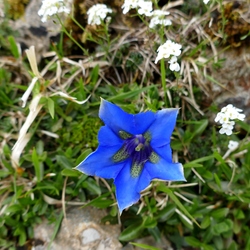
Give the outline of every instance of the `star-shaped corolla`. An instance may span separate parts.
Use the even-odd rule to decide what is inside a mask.
[[[98,135],[99,145],[97,149],[92,153],[82,162],[77,167],[78,170],[88,175],[104,178],[113,178],[116,189],[116,196],[120,213],[126,208],[137,202],[140,198],[140,192],[148,186],[152,179],[160,179],[168,181],[186,181],[183,172],[183,167],[181,163],[173,163],[172,158],[172,152],[170,146],[170,138],[175,126],[178,109],[164,109],[155,113],[151,111],[135,114],[129,114],[125,112],[119,107],[107,101],[102,99],[99,114],[105,125],[101,127]]]

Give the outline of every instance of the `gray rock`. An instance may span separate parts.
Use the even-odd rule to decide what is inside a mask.
[[[246,115],[249,120],[250,116],[250,60],[250,46],[241,47],[235,49],[231,48],[223,52],[219,53],[219,59],[226,59],[223,63],[221,68],[214,70],[210,73],[212,77],[218,81],[220,85],[211,82],[210,85],[211,90],[210,94],[210,98],[217,104],[221,107],[223,107],[230,103],[238,108],[243,109],[244,114]]]
[[[51,45],[51,40],[56,41],[61,31],[61,26],[56,18],[52,18],[46,22],[42,23],[40,15],[39,17],[38,12],[42,4],[42,0],[30,0],[29,3],[25,9],[25,13],[23,17],[15,21],[10,21],[10,25],[14,30],[18,31],[19,35],[16,39],[17,42],[20,43],[23,49],[29,48],[31,46],[35,46],[37,58],[39,62],[42,54],[48,51]],[[71,0],[66,0],[65,3],[70,6]],[[66,16],[60,15],[62,19],[62,23],[66,18]]]
[[[122,246],[118,239],[120,233],[120,229],[119,225],[105,225],[101,224],[101,220],[106,214],[104,210],[99,210],[95,208],[91,207],[82,208],[71,208],[66,214],[66,218],[63,219],[60,230],[54,241],[51,244],[51,250],[112,250],[116,249],[117,250],[122,249]],[[40,244],[33,247],[33,250],[43,250],[47,249],[50,243],[51,237],[54,231],[54,224],[48,224],[48,220],[44,220],[42,224],[38,225],[34,230],[34,238],[39,242],[43,242],[43,245]]]

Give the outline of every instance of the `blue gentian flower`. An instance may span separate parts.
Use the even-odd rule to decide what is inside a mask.
[[[92,153],[82,162],[77,167],[78,170],[88,175],[104,178],[113,178],[116,189],[116,196],[120,213],[126,208],[137,202],[140,197],[140,192],[146,188],[150,184],[151,180],[156,178],[168,181],[185,181],[182,163],[172,163],[172,152],[170,146],[170,138],[175,126],[178,109],[165,109],[155,112],[149,111],[133,115],[125,112],[119,107],[107,101],[102,99],[99,112],[99,116],[105,124],[100,130],[98,135],[99,145],[97,149]]]

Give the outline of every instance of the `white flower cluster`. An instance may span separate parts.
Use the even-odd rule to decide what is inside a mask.
[[[66,7],[63,0],[42,0],[42,5],[38,12],[38,15],[42,17],[41,20],[42,22],[46,22],[49,18],[49,17],[54,15],[57,14],[61,13],[65,13],[69,14],[70,13],[70,9]]]
[[[152,16],[153,16],[151,20],[150,21],[149,27],[151,28],[155,28],[158,25],[168,26],[172,24],[171,20],[167,19],[165,19],[165,16],[171,14],[167,11],[157,10],[155,10],[152,12]]]
[[[87,12],[88,18],[88,24],[93,25],[100,25],[104,20],[107,16],[108,13],[112,13],[112,9],[108,8],[105,4],[94,4],[90,9],[89,8]]]
[[[123,10],[123,14],[124,14],[128,13],[130,9],[138,9],[138,13],[141,15],[151,16],[152,15],[153,5],[151,1],[137,0],[125,0],[123,5],[121,7]]]
[[[177,61],[177,55],[178,57],[181,53],[181,48],[183,47],[179,44],[171,41],[172,40],[167,40],[164,44],[159,47],[157,51],[158,53],[157,58],[156,56],[155,63],[164,58],[168,58],[171,57],[169,61],[168,61],[170,65],[169,67],[171,71],[178,71],[180,70],[180,66]]]
[[[219,122],[222,126],[220,130],[219,131],[220,134],[224,134],[231,135],[235,124],[234,120],[238,119],[243,121],[245,119],[245,115],[240,113],[242,110],[235,107],[231,104],[226,105],[228,106],[222,108],[215,118],[215,122]]]
[[[138,0],[125,0],[123,6],[122,4],[123,14],[129,13],[127,12],[131,9],[137,9],[138,13],[138,14],[148,16],[148,17],[152,16],[152,18],[150,21],[149,27],[151,28],[155,28],[157,25],[161,25],[168,26],[172,24],[171,20],[167,19],[165,19],[165,16],[170,14],[169,12],[160,10],[153,10],[153,6],[152,1]]]

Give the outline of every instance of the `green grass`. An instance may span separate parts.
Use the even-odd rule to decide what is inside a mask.
[[[71,48],[67,48],[68,40],[62,34],[60,43],[53,45],[50,50],[60,51],[60,57],[53,62],[53,57],[45,58],[37,64],[40,72],[49,64],[48,70],[37,82],[28,99],[26,107],[22,108],[20,99],[28,87],[34,74],[31,70],[25,54],[20,55],[15,41],[16,33],[6,38],[5,33],[9,28],[6,19],[0,35],[1,55],[10,58],[6,61],[1,58],[0,81],[0,249],[16,249],[20,246],[28,246],[28,241],[34,237],[33,226],[40,223],[43,216],[53,222],[57,221],[56,228],[59,229],[63,216],[63,212],[58,220],[53,214],[57,207],[49,202],[45,197],[55,200],[75,201],[107,210],[108,214],[102,221],[114,224],[121,222],[122,231],[119,240],[124,244],[130,243],[145,249],[158,249],[145,244],[133,243],[137,239],[151,234],[157,242],[163,237],[167,238],[175,249],[229,249],[229,250],[250,248],[249,229],[250,215],[249,211],[250,195],[250,161],[249,124],[245,122],[238,122],[233,136],[220,135],[213,118],[218,110],[217,104],[211,101],[205,105],[206,95],[202,82],[208,80],[211,84],[220,85],[220,79],[214,79],[209,73],[214,67],[223,68],[224,57],[216,62],[212,53],[207,51],[209,44],[206,38],[197,34],[194,26],[186,37],[180,31],[184,30],[186,24],[180,25],[181,19],[176,19],[170,27],[163,28],[168,37],[175,34],[176,41],[183,45],[183,53],[179,58],[184,68],[189,66],[192,70],[177,75],[168,69],[166,60],[154,65],[157,47],[162,36],[161,30],[151,31],[144,26],[148,23],[136,20],[136,25],[143,27],[145,31],[122,37],[128,30],[105,27],[104,31],[98,36],[96,29],[84,45],[78,40],[81,50],[86,52],[84,56],[76,49],[70,54]],[[104,182],[78,172],[73,168],[98,147],[97,134],[103,122],[97,117],[101,97],[120,106],[127,112],[135,113],[147,110],[155,111],[167,107],[181,107],[171,144],[174,154],[183,165],[187,183],[169,183],[154,180],[146,195],[143,191],[141,200],[119,215],[114,198],[115,190],[112,179]],[[17,163],[13,163],[13,147],[17,140],[21,129],[30,112],[29,105],[39,95],[43,95],[39,103],[43,105],[27,131],[27,140]],[[216,1],[206,6],[200,1],[202,12],[185,4],[174,9],[183,12],[187,17],[208,18],[196,24],[201,28],[205,28],[210,19],[208,13]],[[225,159],[229,139],[238,141],[240,146]],[[222,10],[222,26],[221,33],[225,32],[226,16]],[[62,59],[62,55],[75,61],[75,65]],[[58,92],[68,93],[68,97],[59,96]],[[201,56],[206,58],[206,63],[197,60]],[[87,103],[79,104],[75,101],[84,101],[89,96]],[[207,75],[203,75],[203,68],[207,68]],[[220,0],[219,9],[223,10],[223,4]],[[228,35],[222,33],[224,40]],[[219,46],[215,39],[214,46]],[[84,75],[81,67],[80,63],[84,68]],[[67,24],[62,30],[68,29]],[[88,45],[91,49],[87,54]],[[53,237],[58,233],[56,229]],[[126,19],[133,18],[127,15]]]

